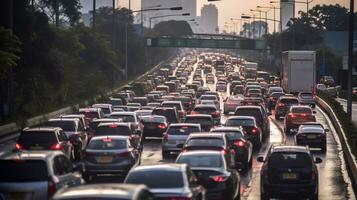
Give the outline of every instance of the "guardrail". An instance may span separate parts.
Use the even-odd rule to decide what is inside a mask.
[[[354,187],[352,188],[356,188],[357,184],[357,163],[356,158],[353,153],[354,150],[356,151],[357,149],[357,145],[355,144],[354,143],[351,147],[349,144],[345,133],[341,124],[333,110],[324,100],[318,97],[316,97],[316,103],[320,106],[318,107],[322,108],[329,117],[333,124],[336,130],[338,136],[341,143],[342,148],[344,157],[345,158],[347,167],[351,177],[352,177],[352,183]],[[355,149],[351,149],[351,148],[355,148]],[[356,141],[352,142],[355,143]]]
[[[75,104],[77,105],[70,106],[45,114],[33,117],[26,120],[24,124],[18,124],[14,122],[1,126],[0,127],[0,138],[3,138],[9,136],[14,133],[18,132],[23,128],[29,126],[34,126],[39,125],[45,123],[48,119],[57,117],[61,115],[73,113],[73,111],[74,111],[79,108],[79,104]],[[120,91],[125,85],[133,83],[138,81],[142,79],[147,76],[147,75],[155,72],[159,69],[162,64],[173,59],[174,57],[175,56],[171,56],[171,57],[163,61],[162,61],[156,65],[148,71],[138,77],[119,87],[113,90],[108,92],[107,95],[111,95],[116,92]],[[87,102],[87,104],[90,102],[97,102],[98,99],[101,99],[101,95],[99,95],[90,100],[86,100],[83,102]]]

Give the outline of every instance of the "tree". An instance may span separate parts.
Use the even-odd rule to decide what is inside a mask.
[[[9,69],[9,68],[14,67],[16,66],[18,61],[20,58],[19,56],[21,51],[20,48],[20,42],[18,38],[18,37],[11,33],[11,31],[6,29],[2,27],[0,27],[0,77],[4,78],[4,76]]]
[[[193,32],[190,26],[187,21],[179,21],[172,20],[168,21],[164,21],[159,23],[154,26],[153,30],[161,35],[192,35],[193,33]]]
[[[343,7],[338,4],[334,5],[327,5],[323,4],[325,5],[317,5],[312,8],[308,13],[309,13],[309,22],[315,26],[320,29],[332,31],[346,31],[348,26],[348,12],[347,8]],[[302,12],[304,13],[301,13],[302,16],[306,17],[306,13]]]

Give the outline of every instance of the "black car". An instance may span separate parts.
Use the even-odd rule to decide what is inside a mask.
[[[57,127],[40,127],[36,128],[28,128],[23,130],[17,140],[15,145],[15,149],[19,151],[24,150],[32,150],[36,151],[41,150],[47,150],[62,151],[66,156],[72,160],[75,160],[74,153],[74,148],[72,144],[69,139],[61,128]]]
[[[238,172],[234,168],[234,166],[230,166],[228,161],[225,158],[224,152],[216,151],[206,151],[199,151],[183,152],[177,157],[176,163],[182,163],[188,164],[191,169],[194,173],[198,179],[198,182],[206,188],[207,192],[207,199],[215,199],[240,200],[240,177]]]
[[[326,141],[328,129],[324,129],[322,125],[321,124],[317,124],[307,123],[308,124],[304,124],[300,125],[297,133],[295,136],[295,144],[298,145],[303,145],[303,146],[307,145],[311,148],[320,148],[322,152],[326,152]]]
[[[168,123],[179,123],[179,117],[177,109],[174,107],[158,107],[153,110],[152,115],[160,115],[166,117]]]
[[[187,115],[184,121],[184,123],[193,123],[200,124],[201,126],[202,131],[210,131],[211,128],[213,128],[214,124],[213,120],[211,116],[212,115],[202,114],[190,114],[192,115]]]
[[[167,130],[168,124],[166,118],[166,117],[158,115],[150,115],[146,116],[142,116],[141,118],[141,122],[144,126],[143,131],[143,139],[145,139],[147,137],[162,137],[164,132]]]
[[[273,110],[275,108],[276,104],[276,103],[280,97],[285,95],[285,93],[283,92],[274,92],[272,93],[268,96],[268,97],[266,101],[267,101],[267,107],[269,110]]]
[[[82,185],[74,187],[67,187],[58,191],[52,199],[55,200],[83,200],[94,199],[111,200],[115,199],[126,200],[155,200],[152,194],[149,190],[145,185],[123,184],[88,184],[86,185]]]
[[[128,173],[131,168],[134,167],[140,163],[140,150],[134,147],[129,137],[125,136],[98,136],[92,138],[85,152],[85,155],[83,161],[85,166],[85,170],[83,173],[83,177],[86,181],[90,181],[93,177],[99,174],[112,174],[124,176]]]
[[[216,125],[220,124],[221,116],[220,110],[214,105],[210,105],[198,104],[200,105],[196,105],[194,109],[192,110],[191,114],[206,114],[211,115],[215,125]]]
[[[257,124],[260,128],[262,131],[263,140],[264,139],[268,139],[266,138],[270,137],[270,124],[268,116],[268,114],[262,106],[239,106],[236,108],[235,115],[236,116],[251,116],[255,118]]]
[[[257,157],[258,162],[264,162],[260,173],[261,179],[261,199],[263,200],[273,198],[284,198],[293,197],[308,198],[313,200],[317,200],[319,192],[318,171],[315,163],[320,163],[323,161],[319,158],[314,158],[307,147],[297,146],[273,145],[268,152],[266,157]]]
[[[262,143],[262,132],[260,128],[257,124],[255,118],[256,117],[246,116],[230,116],[232,117],[228,117],[224,125],[226,126],[233,127],[243,127],[244,130],[248,139],[248,140],[252,142],[255,149],[259,149],[261,147]]]
[[[216,127],[218,128],[211,129],[211,131],[209,132],[216,133],[225,133],[228,137],[228,141],[231,147],[231,148],[235,150],[235,160],[236,166],[240,166],[244,171],[248,171],[252,166],[253,149],[253,145],[252,144],[246,137],[242,128],[234,127]]]
[[[183,164],[159,164],[161,165],[141,166],[137,167],[131,170],[125,179],[124,183],[135,184],[145,184],[150,190],[154,195],[155,199],[161,200],[170,199],[187,199],[198,200],[205,199],[206,191],[198,182],[196,177],[187,165]]]
[[[292,105],[299,105],[299,99],[293,96],[281,96],[276,103],[275,110],[275,119],[279,120],[281,116],[282,117],[286,117],[285,116],[289,110]]]

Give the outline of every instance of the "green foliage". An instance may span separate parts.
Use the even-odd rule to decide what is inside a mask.
[[[187,21],[179,21],[172,20],[168,21],[164,21],[159,23],[154,26],[153,30],[161,35],[189,35],[193,34],[193,32],[190,26]]]
[[[17,62],[20,58],[19,57],[20,51],[21,53],[20,46],[20,42],[18,38],[18,37],[13,34],[8,30],[2,27],[0,27],[0,77],[3,77],[10,67],[16,66]]]

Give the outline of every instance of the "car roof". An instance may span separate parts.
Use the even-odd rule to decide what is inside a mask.
[[[91,108],[81,108],[80,107],[79,112],[83,112],[81,111],[86,112],[99,112],[97,111],[101,108],[95,108],[89,107]]]
[[[87,197],[88,198],[98,197],[99,198],[125,198],[130,199],[137,195],[138,192],[143,189],[148,190],[148,189],[145,185],[131,184],[116,184],[112,183],[114,184],[93,184],[81,185],[73,187],[67,187],[62,189],[57,192],[53,198],[56,199],[64,199],[71,198],[71,199]]]
[[[325,132],[324,128],[319,126],[315,126],[307,125],[308,126],[300,127],[298,131],[300,133],[311,133],[309,132],[316,133],[323,133]]]
[[[6,152],[0,155],[0,160],[47,160],[54,157],[54,156],[61,155],[65,155],[60,151],[19,151],[15,152]]]
[[[120,122],[120,120],[119,119],[109,118],[98,118],[100,119],[96,118],[91,121],[93,122]]]
[[[86,116],[82,114],[69,114],[67,115],[61,115],[60,118],[82,118]]]
[[[123,112],[119,111],[121,112],[113,112],[109,115],[136,115],[136,113],[134,112],[126,112],[128,111]]]
[[[42,126],[44,127],[39,127],[27,128],[23,129],[22,133],[23,132],[48,132],[62,130],[62,129],[58,127],[54,127]]]
[[[312,110],[310,106],[304,105],[293,105],[289,108],[293,109],[294,108],[308,108]]]
[[[199,104],[194,107],[196,108],[216,108],[216,109],[218,108],[214,105],[208,104]]]
[[[295,152],[308,153],[309,151],[309,149],[307,147],[303,146],[298,146],[282,145],[273,145],[272,148],[272,153],[275,152]]]
[[[203,117],[212,118],[212,116],[207,114],[189,114],[191,115],[186,115],[186,118],[193,118],[198,117],[202,118]]]
[[[173,104],[181,104],[181,101],[163,101],[162,104],[168,103]]]
[[[152,165],[138,166],[131,170],[132,171],[155,171],[159,170],[166,171],[182,171],[186,170],[184,169],[186,165],[182,164],[178,164],[172,163],[173,164],[169,163],[171,164],[164,164]]]
[[[104,122],[103,124],[103,122],[99,124],[98,127],[107,126],[114,125],[123,127],[123,126],[127,127],[131,127],[131,123],[116,122]]]
[[[221,131],[229,131],[242,132],[242,128],[236,127],[232,127],[226,126],[224,127],[216,127],[211,129],[211,133],[213,131],[218,131],[216,132]]]
[[[255,117],[251,116],[231,116],[227,118],[227,120],[242,119],[256,120],[255,119]]]
[[[100,103],[96,104],[93,104],[92,107],[110,107],[113,105],[111,104]]]
[[[218,133],[202,132],[194,132],[196,133],[192,133],[188,136],[191,138],[202,138],[200,137],[205,138],[224,138],[225,133]]]
[[[155,111],[156,110],[174,110],[177,108],[173,107],[157,107],[153,110]]]
[[[122,139],[126,140],[129,139],[129,136],[122,136],[114,135],[111,135],[107,136],[96,136],[92,137],[90,141],[97,140],[101,140],[106,138],[117,139]]]
[[[180,156],[187,155],[221,155],[225,153],[221,151],[207,150],[197,150],[195,151],[190,151],[182,152]]]
[[[72,121],[77,122],[80,120],[77,118],[53,118],[48,120],[49,122],[52,121],[65,121],[74,122]]]
[[[168,126],[170,127],[177,127],[186,126],[190,126],[199,127],[200,125],[201,124],[191,123],[173,123]]]
[[[262,107],[260,106],[255,106],[245,105],[243,106],[237,106],[236,110],[241,109],[257,109],[261,110]]]

